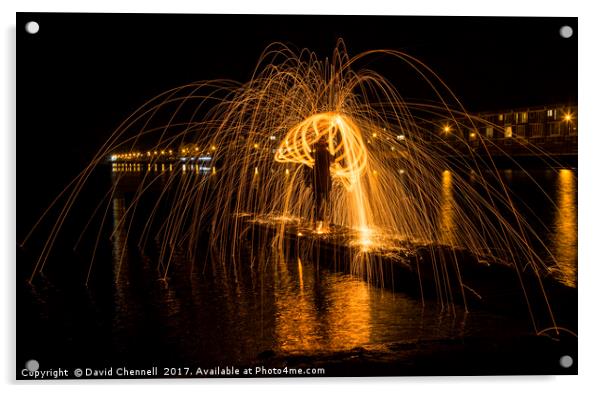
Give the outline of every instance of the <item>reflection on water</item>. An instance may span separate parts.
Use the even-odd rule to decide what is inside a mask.
[[[309,266],[304,270],[302,261],[297,260],[297,277],[291,277],[285,260],[279,263],[278,278],[274,295],[276,310],[276,334],[279,348],[286,352],[303,352],[320,350],[339,350],[350,349],[370,342],[371,325],[370,306],[370,288],[362,282],[335,275],[327,275],[323,277],[324,282],[317,283],[313,268]],[[315,293],[316,284],[328,289],[321,293]]]
[[[253,266],[210,264],[193,267],[176,264],[167,282],[160,280],[161,275],[132,251],[126,259],[121,258],[120,235],[118,229],[115,237],[114,272],[121,271],[120,277],[115,277],[112,301],[114,309],[111,338],[121,353],[140,351],[140,347],[154,348],[165,356],[173,353],[182,359],[198,361],[200,357],[210,365],[222,361],[247,363],[257,359],[260,354],[268,350],[281,354],[325,354],[361,348],[379,348],[389,343],[439,340],[476,335],[500,335],[500,326],[504,326],[502,336],[529,333],[531,326],[487,313],[443,309],[435,302],[425,304],[407,295],[376,287],[350,275],[325,269],[310,261],[280,259]],[[118,197],[116,215],[123,214]]]
[[[343,351],[359,347],[378,346],[386,343],[419,340],[436,340],[475,335],[513,335],[519,332],[531,332],[531,326],[475,310],[467,314],[458,310],[444,311],[436,304],[425,304],[404,294],[378,288],[352,276],[322,268],[313,261],[280,257],[276,260],[258,258],[262,263],[216,266],[210,261],[205,265],[179,268],[181,262],[175,263],[168,282],[158,280],[160,274],[126,244],[126,229],[120,221],[128,205],[122,195],[113,198],[113,234],[112,241],[115,280],[113,336],[126,340],[144,330],[147,342],[140,338],[140,344],[163,340],[166,348],[191,359],[198,358],[200,352],[213,362],[222,359],[246,362],[267,350],[290,354]],[[551,249],[563,274],[563,282],[574,285],[576,277],[577,239],[576,173],[563,169],[553,181],[557,209],[546,225],[550,228]],[[441,241],[452,245],[458,225],[455,212],[458,207],[454,195],[453,172],[444,171],[441,180],[439,221]],[[518,188],[525,177],[505,173],[509,186]],[[187,173],[201,171],[201,166],[188,166]],[[160,165],[156,171],[170,171],[170,165]],[[160,328],[149,329],[146,323],[149,319]],[[131,170],[137,172],[139,167],[135,166]]]
[[[568,285],[576,287],[577,238],[578,234],[577,229],[577,203],[576,199],[577,191],[577,183],[576,176],[573,170],[567,169],[561,169],[558,174],[555,200],[557,207],[554,220],[551,239],[552,251],[560,272],[559,279]]]
[[[152,172],[173,172],[177,169],[183,173],[190,172],[197,174],[202,173],[209,173],[216,174],[216,168],[208,165],[209,164],[196,164],[192,163],[186,164],[161,163],[161,164],[156,163],[152,164],[149,163],[145,165],[140,163],[113,163],[111,169],[113,173],[125,173],[123,174],[131,173]]]
[[[455,240],[456,222],[455,213],[454,211],[455,207],[452,173],[451,171],[447,170],[442,172],[441,185],[441,197],[439,217],[440,243],[453,245]]]

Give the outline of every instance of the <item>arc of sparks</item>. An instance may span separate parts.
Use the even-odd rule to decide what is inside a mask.
[[[335,112],[326,112],[310,116],[290,129],[278,148],[274,158],[277,162],[301,164],[313,168],[315,161],[313,156],[314,146],[321,141],[325,141],[328,145],[328,151],[334,157],[330,169],[333,179],[340,181],[347,190],[351,191],[367,168],[367,157],[366,148],[361,133],[361,128],[348,116]]]

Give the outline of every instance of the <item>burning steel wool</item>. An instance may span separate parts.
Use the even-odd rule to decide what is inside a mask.
[[[453,276],[459,283],[462,296],[475,290],[462,283],[463,262],[453,254],[437,252],[441,247],[465,251],[478,260],[511,266],[519,276],[527,271],[539,278],[551,269],[533,250],[533,241],[543,244],[529,223],[518,213],[491,158],[486,154],[470,155],[455,161],[444,160],[444,133],[470,133],[481,120],[468,115],[457,98],[432,70],[416,59],[399,51],[376,50],[350,56],[341,40],[330,59],[321,59],[308,50],[295,51],[280,43],[272,44],[264,51],[250,80],[243,84],[226,80],[201,81],[172,89],[148,101],[125,120],[101,148],[88,166],[54,202],[60,212],[32,273],[32,279],[43,270],[61,228],[92,171],[107,159],[149,168],[157,165],[172,168],[166,178],[153,175],[151,170],[141,172],[142,179],[130,204],[124,207],[118,226],[127,237],[134,236],[142,249],[154,238],[159,250],[157,264],[165,279],[179,256],[200,259],[199,239],[207,239],[213,260],[228,266],[254,261],[241,251],[249,248],[281,256],[292,238],[301,253],[321,241],[347,249],[344,257],[353,270],[377,281],[386,267],[370,262],[384,255],[400,264],[408,251],[416,247],[431,250],[431,269],[436,271],[435,287],[444,303]],[[386,77],[361,65],[373,56],[399,63],[408,78],[421,79],[433,96],[429,101],[413,102],[405,100]],[[138,202],[157,184],[161,190],[151,213],[139,218]],[[101,199],[93,215],[106,222],[115,187]],[[446,124],[440,134],[420,124],[435,118]],[[139,232],[128,231],[135,218],[147,223]],[[87,278],[95,271],[93,250]],[[168,200],[167,213],[158,207]],[[96,234],[92,225],[82,232]],[[270,227],[270,236],[261,235]]]

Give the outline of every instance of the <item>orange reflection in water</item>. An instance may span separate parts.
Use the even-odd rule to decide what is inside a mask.
[[[455,217],[455,203],[453,193],[453,180],[451,171],[445,170],[442,175],[441,184],[441,197],[439,219],[439,225],[440,239],[441,243],[453,245],[454,244],[456,228]]]
[[[311,264],[304,264],[299,260],[295,270],[290,270],[284,261],[277,267],[275,289],[276,323],[275,330],[279,349],[286,352],[293,353],[351,349],[370,342],[371,314],[370,294],[368,284],[345,275],[330,275],[323,277],[316,277],[315,267]],[[329,290],[320,294],[311,289],[320,284],[315,280],[327,280],[331,282],[320,285]],[[293,277],[296,273],[300,277]]]
[[[559,278],[562,282],[570,286],[576,287],[577,239],[578,235],[577,230],[577,204],[576,200],[577,188],[577,181],[575,171],[568,169],[561,169],[558,175],[556,200],[557,210],[555,216],[553,227],[552,244],[552,251],[560,273]]]

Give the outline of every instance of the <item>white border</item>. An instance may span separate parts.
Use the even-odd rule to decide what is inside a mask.
[[[579,348],[579,376],[545,377],[501,377],[369,378],[351,378],[297,379],[293,382],[284,379],[238,380],[166,380],[141,382],[127,381],[116,385],[111,381],[85,382],[85,389],[92,391],[129,391],[133,388],[163,392],[172,385],[179,390],[184,388],[195,391],[220,389],[253,391],[303,391],[324,388],[352,391],[367,391],[375,383],[378,390],[412,391],[416,390],[441,391],[507,392],[514,390],[543,389],[547,392],[588,391],[600,391],[600,338],[602,328],[598,287],[602,287],[601,261],[599,248],[602,238],[600,206],[600,178],[601,137],[602,133],[600,114],[602,109],[600,74],[602,69],[600,45],[601,31],[600,13],[595,6],[597,2],[508,0],[492,2],[457,0],[399,2],[378,0],[361,1],[345,1],[303,0],[290,4],[280,0],[265,1],[257,0],[182,1],[178,0],[142,1],[109,0],[85,2],[75,0],[21,1],[0,1],[3,39],[0,59],[3,93],[0,97],[0,118],[4,126],[0,136],[0,179],[2,188],[0,248],[3,252],[1,277],[2,309],[0,328],[3,343],[0,358],[0,379],[9,392],[32,385],[13,382],[14,375],[15,261],[15,190],[16,185],[15,164],[16,153],[15,84],[15,11],[75,12],[194,13],[292,13],[317,14],[467,15],[516,16],[579,16],[579,114],[580,132],[579,161]],[[43,388],[54,391],[80,391],[83,387],[79,383],[44,383]]]

